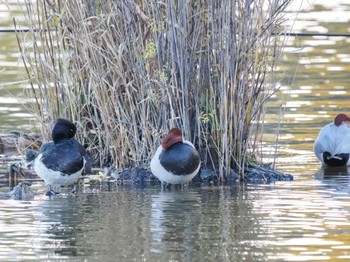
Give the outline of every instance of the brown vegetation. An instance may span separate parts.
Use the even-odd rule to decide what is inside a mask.
[[[47,138],[52,120],[58,117],[65,117],[77,121],[80,141],[88,145],[88,150],[96,155],[101,164],[110,161],[118,168],[148,164],[154,151],[159,144],[161,136],[173,127],[180,127],[187,139],[192,141],[201,151],[203,164],[216,167],[221,178],[227,177],[231,168],[242,174],[248,156],[254,156],[258,149],[265,103],[278,87],[272,83],[274,66],[280,50],[274,34],[283,20],[283,11],[291,0],[259,0],[149,1],[138,0],[38,1],[26,0],[28,20],[31,31],[19,40],[21,50],[36,103],[35,113],[43,124],[43,133]]]

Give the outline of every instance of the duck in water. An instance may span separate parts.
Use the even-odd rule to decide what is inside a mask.
[[[324,165],[329,166],[341,166],[350,165],[350,161],[349,157],[350,153],[350,118],[345,114],[342,113],[337,115],[332,123],[328,124],[321,129],[316,140],[314,144],[314,152],[317,157]]]
[[[198,152],[190,141],[183,139],[181,130],[177,128],[172,128],[162,141],[151,161],[150,166],[152,172],[162,183],[177,184],[182,184],[190,182],[199,171],[201,163],[200,157]]]
[[[52,130],[52,141],[44,144],[41,146],[40,151],[34,162],[34,169],[38,176],[42,178],[50,189],[46,193],[47,197],[58,193],[53,190],[53,186],[68,186],[74,184],[73,193],[77,190],[75,184],[82,175],[83,171],[86,173],[91,173],[91,163],[88,155],[84,148],[74,137],[76,133],[76,126],[71,121],[64,119],[57,119]]]

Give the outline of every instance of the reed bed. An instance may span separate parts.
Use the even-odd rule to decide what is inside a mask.
[[[35,103],[34,112],[43,124],[43,133],[47,138],[53,118],[64,117],[77,121],[79,140],[88,146],[88,150],[95,156],[98,165],[111,164],[118,168],[147,165],[161,138],[171,127],[180,127],[187,139],[192,141],[201,153],[203,165],[215,169],[220,179],[228,178],[231,169],[243,175],[247,161],[254,159],[258,152],[266,102],[279,88],[274,78],[274,69],[283,45],[277,33],[284,20],[284,10],[292,0],[210,0],[196,1],[110,0],[66,1],[62,0],[38,1],[26,0],[27,17],[31,32],[18,39]]]

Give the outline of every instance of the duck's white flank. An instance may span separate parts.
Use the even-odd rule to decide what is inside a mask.
[[[78,180],[81,176],[82,172],[83,172],[86,161],[84,157],[84,164],[82,168],[78,171],[74,173],[69,175],[63,174],[61,172],[52,170],[47,168],[42,162],[41,160],[42,156],[41,152],[36,158],[34,162],[34,171],[38,174],[40,174],[40,177],[44,180],[46,184],[51,185],[59,185],[66,186],[71,185],[78,181]]]

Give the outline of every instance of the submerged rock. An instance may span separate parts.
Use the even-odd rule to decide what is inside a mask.
[[[8,193],[9,197],[9,199],[16,200],[23,200],[27,201],[32,200],[34,199],[34,195],[31,189],[31,183],[25,181],[20,183],[16,186],[14,188],[11,192]]]
[[[34,195],[32,190],[31,189],[31,183],[27,181],[25,181],[18,184],[18,185],[13,188],[13,190],[7,193],[1,193],[0,195],[0,199],[4,199],[21,200],[29,201],[34,199]]]

